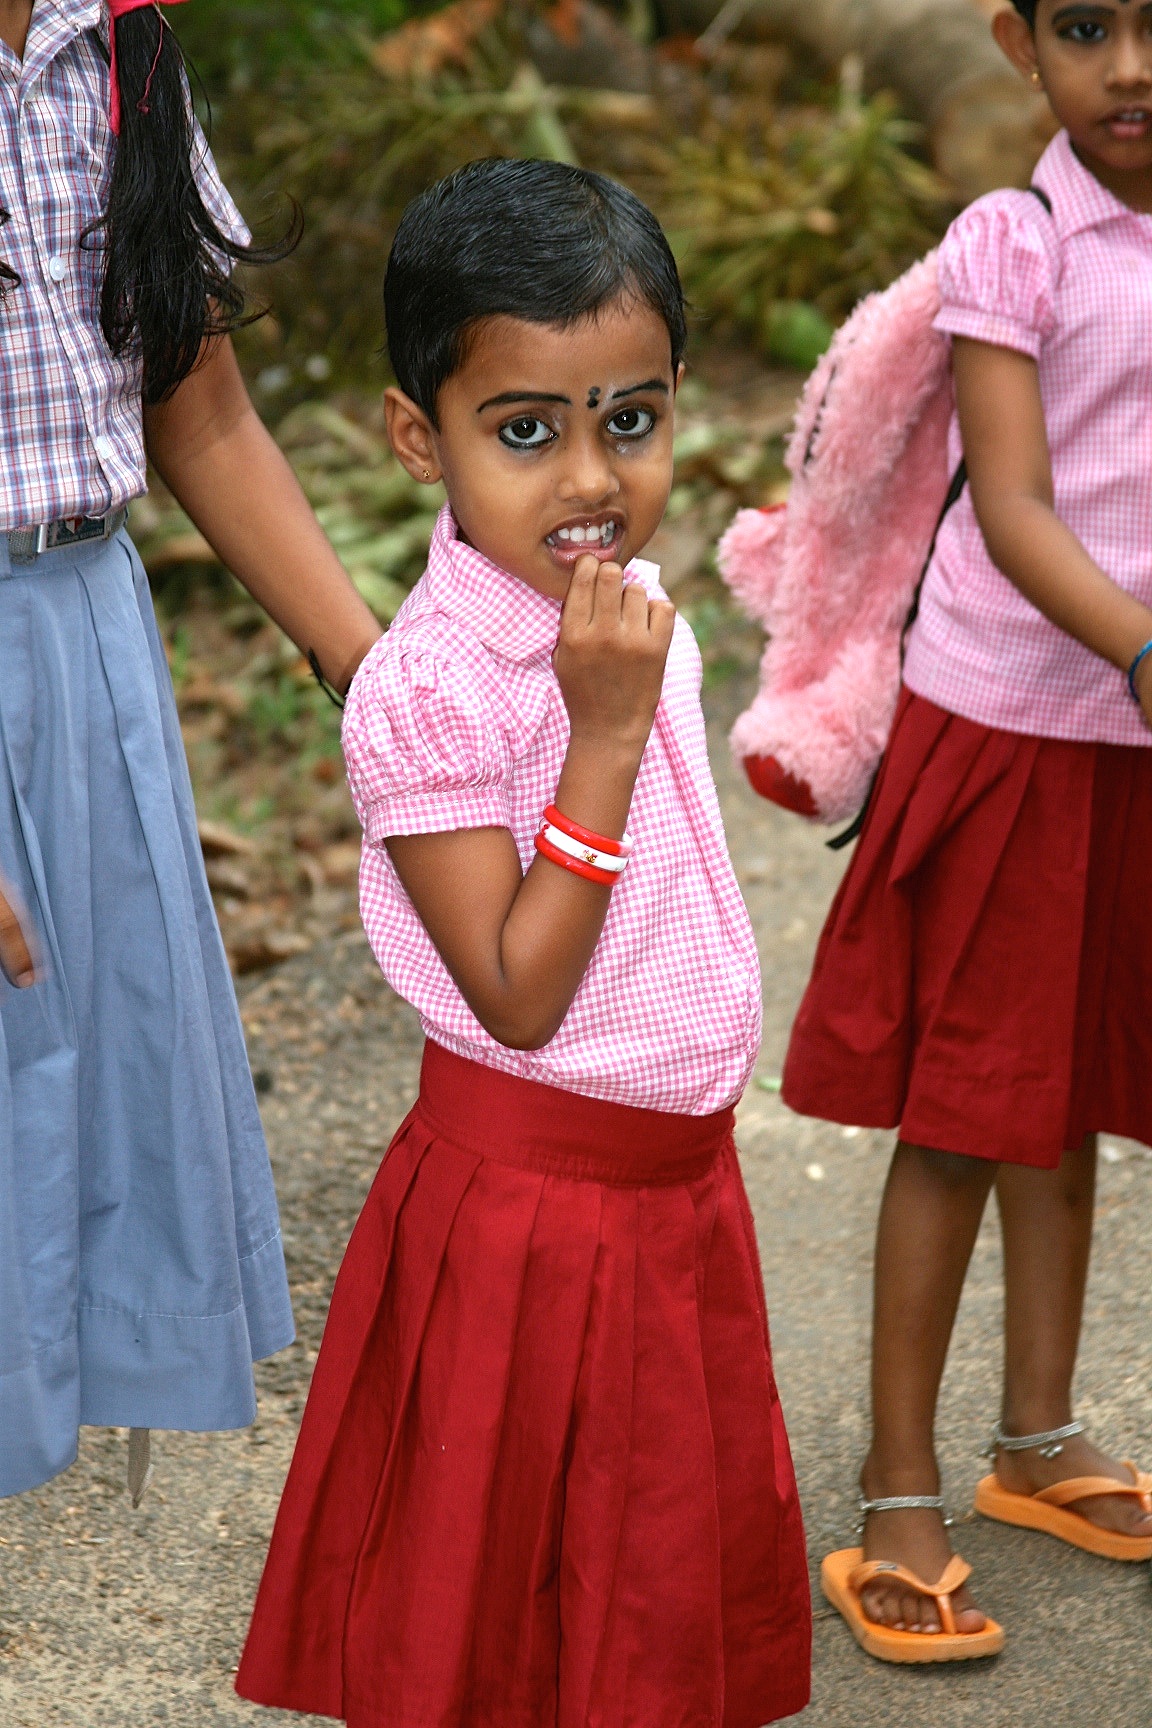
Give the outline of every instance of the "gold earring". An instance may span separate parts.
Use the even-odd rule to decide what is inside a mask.
[[[427,482],[431,480],[431,472],[425,467],[422,471],[423,480]]]
[[[1033,68],[1030,75],[1032,83],[1036,88],[1040,88],[1042,85],[1041,77],[1037,68]]]

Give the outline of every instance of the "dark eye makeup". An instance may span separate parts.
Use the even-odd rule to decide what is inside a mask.
[[[1086,45],[1094,45],[1104,40],[1107,34],[1105,27],[1098,19],[1079,19],[1061,26],[1057,33],[1061,38]]]
[[[538,450],[552,441],[556,435],[551,427],[536,415],[519,415],[500,426],[498,435],[502,443],[514,450]]]
[[[617,409],[606,423],[606,428],[613,437],[630,440],[636,440],[650,434],[656,423],[656,416],[652,409],[641,406],[629,406]]]

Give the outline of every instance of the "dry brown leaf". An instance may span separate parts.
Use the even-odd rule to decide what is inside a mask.
[[[294,931],[264,931],[240,937],[228,944],[229,955],[234,973],[240,976],[274,966],[308,950],[312,945],[307,938]]]
[[[222,823],[200,818],[198,825],[199,838],[204,857],[208,860],[229,857],[251,857],[258,851],[255,843]]]
[[[495,19],[500,9],[499,0],[455,0],[451,4],[428,17],[410,20],[375,43],[370,51],[373,64],[385,77],[398,81],[429,77],[449,66],[468,67],[476,40]]]
[[[215,858],[208,861],[206,873],[209,884],[213,891],[240,899],[248,899],[251,894],[251,883],[245,870],[234,861],[226,858]]]
[[[361,845],[356,841],[333,844],[325,848],[318,857],[328,886],[355,886],[358,880],[361,860]]]
[[[558,39],[570,47],[574,47],[579,43],[582,33],[582,0],[557,0],[555,4],[545,13],[545,20]]]

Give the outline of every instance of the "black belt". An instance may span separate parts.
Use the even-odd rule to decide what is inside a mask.
[[[100,517],[74,517],[11,531],[6,535],[10,560],[14,563],[29,563],[48,551],[94,540],[108,540],[118,533],[127,521],[129,511],[123,507]]]

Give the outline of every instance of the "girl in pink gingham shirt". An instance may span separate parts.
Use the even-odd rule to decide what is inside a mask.
[[[938,251],[939,329],[951,336],[956,399],[951,456],[966,459],[969,485],[942,525],[908,643],[904,691],[866,825],[825,929],[788,1053],[783,1095],[794,1108],[842,1122],[901,1128],[880,1215],[876,1262],[872,1445],[863,1469],[864,1545],[825,1560],[825,1588],[867,1650],[893,1661],[939,1660],[994,1653],[1005,1635],[976,1605],[944,1528],[932,1429],[936,1397],[969,1256],[990,1189],[995,1188],[1004,1232],[1006,1295],[1005,1393],[976,1507],[991,1519],[1039,1530],[1118,1561],[1152,1556],[1152,1479],[1097,1448],[1073,1417],[1071,1389],[1090,1252],[1097,1133],[1152,1140],[1152,192],[1152,48],[1145,11],[1113,1],[1020,0],[993,23],[1001,47],[1047,94],[1062,127],[1034,172],[1035,192],[1009,190],[982,197],[954,222]]]
[[[808,1698],[810,1614],[800,1512],[771,1362],[756,1242],[732,1139],[733,1110],[757,1053],[761,995],[755,943],[726,852],[700,711],[700,654],[640,553],[659,522],[671,487],[673,407],[686,331],[676,266],[655,218],[622,186],[556,162],[473,163],[414,202],[397,231],[385,288],[389,349],[400,385],[386,394],[391,444],[414,478],[447,484],[425,575],[353,683],[343,728],[349,777],[365,832],[361,908],[386,976],[419,1010],[427,1038],[418,1102],[391,1145],[345,1257],[236,1686],[243,1697],[344,1719],[354,1728],[544,1728],[602,1722],[618,1728],[757,1727],[802,1709]]]

